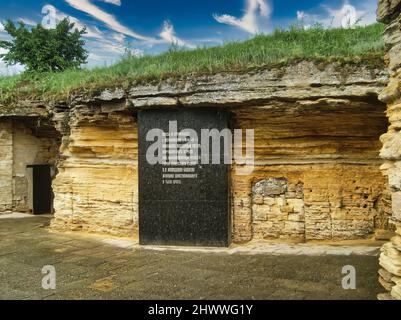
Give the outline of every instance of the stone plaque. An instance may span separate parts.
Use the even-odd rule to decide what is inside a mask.
[[[198,109],[161,109],[140,111],[138,116],[139,128],[139,225],[140,243],[144,245],[182,245],[205,246],[229,246],[231,236],[230,224],[229,181],[230,164],[224,164],[224,139],[220,139],[220,164],[212,164],[213,150],[210,143],[210,164],[202,164],[200,158],[202,154],[200,146],[202,134],[200,130],[209,130],[216,129],[220,131],[228,128],[229,120],[229,115],[224,111],[206,108]],[[156,163],[148,159],[146,155],[149,150],[151,155],[161,156],[163,160]],[[164,132],[162,137],[163,147],[155,149],[155,143],[160,137],[160,131]],[[190,146],[182,159],[182,153],[173,150],[180,150],[183,145]],[[198,137],[195,141],[192,136],[186,136],[180,132],[189,130]]]

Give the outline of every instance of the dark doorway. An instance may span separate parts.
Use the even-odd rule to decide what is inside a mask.
[[[230,166],[225,164],[196,164],[192,165],[184,164],[151,164],[147,161],[146,154],[153,141],[147,141],[148,133],[157,128],[169,133],[169,122],[176,122],[178,131],[190,128],[201,138],[201,129],[216,129],[220,130],[228,128],[229,122],[229,116],[226,112],[207,108],[203,109],[168,109],[139,111],[139,227],[140,243],[144,245],[183,245],[216,246],[229,246],[231,236],[230,225],[229,178]],[[170,140],[171,136],[165,138],[167,145],[175,143]],[[217,157],[222,157],[224,148],[222,147]]]
[[[53,201],[51,182],[52,184],[51,171],[51,165],[31,165],[27,167],[32,169],[32,197],[33,213],[36,215],[44,214],[48,214],[52,213],[52,199]]]

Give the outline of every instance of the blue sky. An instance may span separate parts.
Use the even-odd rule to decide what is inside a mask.
[[[212,46],[234,40],[244,40],[258,33],[268,33],[277,28],[286,28],[295,23],[300,23],[306,28],[315,23],[321,23],[327,27],[341,27],[345,20],[350,24],[370,24],[374,22],[377,0],[305,0],[301,1],[289,0],[54,0],[40,1],[22,0],[10,1],[0,0],[0,21],[11,19],[15,21],[23,20],[28,25],[43,23],[50,28],[55,21],[67,16],[80,28],[86,26],[88,33],[85,37],[87,49],[90,53],[88,67],[108,65],[117,61],[128,47],[136,54],[155,54],[168,49],[172,43],[191,49],[200,46]],[[0,74],[11,74],[21,70],[22,66],[6,67],[0,60]],[[8,39],[7,35],[0,24],[0,39]]]

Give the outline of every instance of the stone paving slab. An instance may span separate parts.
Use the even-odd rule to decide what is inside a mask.
[[[194,248],[141,247],[135,240],[105,237],[53,233],[48,230],[49,217],[31,217],[24,218],[6,218],[0,220],[0,299],[48,299],[52,300],[69,299],[375,299],[381,289],[377,281],[378,260],[377,255],[377,244],[355,246],[303,245],[252,243],[245,246],[234,246],[228,249]],[[342,268],[345,264],[355,266],[357,273],[357,290],[345,290],[341,288]],[[46,265],[52,265],[56,268],[57,290],[43,290],[41,284],[43,275],[40,269]]]

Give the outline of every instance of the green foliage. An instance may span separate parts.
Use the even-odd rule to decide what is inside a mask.
[[[283,65],[302,60],[309,60],[321,63],[337,61],[344,61],[350,63],[366,62],[374,64],[380,63],[383,68],[384,44],[381,36],[385,27],[381,24],[376,24],[365,27],[358,27],[351,29],[324,29],[318,26],[307,30],[295,27],[288,31],[277,30],[272,35],[259,35],[250,40],[243,42],[232,42],[221,46],[209,48],[199,48],[195,50],[184,50],[174,47],[161,55],[137,57],[126,55],[121,62],[111,67],[88,70],[67,70],[61,73],[49,72],[39,76],[29,75],[0,78],[0,104],[4,104],[25,96],[43,99],[64,98],[73,90],[93,90],[105,87],[126,86],[139,82],[158,81],[167,78],[174,78],[197,74],[207,74],[226,71],[233,72],[245,72],[251,69],[263,68],[278,64]]]
[[[13,65],[19,63],[25,66],[29,72],[58,72],[70,69],[77,69],[86,62],[88,56],[84,46],[85,42],[82,39],[82,35],[86,33],[85,29],[80,31],[75,28],[73,23],[70,23],[68,19],[65,19],[57,25],[55,29],[45,29],[39,24],[30,30],[26,27],[24,23],[20,21],[18,27],[10,20],[4,25],[5,29],[12,38],[12,41],[0,41],[0,47],[9,51],[0,56],[8,65]]]

